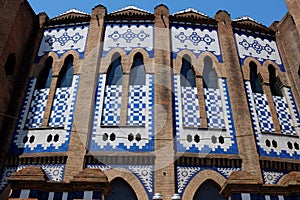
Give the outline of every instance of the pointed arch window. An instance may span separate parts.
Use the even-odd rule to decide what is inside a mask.
[[[218,88],[217,79],[217,75],[214,69],[213,68],[213,62],[211,58],[207,56],[207,57],[204,58],[204,63],[203,80],[203,84],[204,88],[211,88],[216,89]]]
[[[144,126],[146,122],[146,107],[147,103],[146,86],[146,74],[142,54],[138,53],[134,56],[133,64],[132,67],[130,71],[129,88],[128,95],[128,111],[127,124],[133,126]]]
[[[190,57],[186,56],[182,58],[182,64],[181,73],[181,77],[180,82],[181,80],[181,86],[184,87],[196,87],[195,74],[194,70],[193,69],[191,64],[191,60]]]
[[[59,75],[58,84],[58,88],[67,87],[71,87],[72,85],[74,70],[73,64],[74,58],[72,55],[70,55],[65,59],[64,64]]]
[[[270,87],[272,95],[273,96],[280,96],[282,97],[283,95],[281,90],[280,81],[276,75],[276,71],[274,67],[275,66],[270,65],[268,66],[269,76]]]
[[[263,93],[262,82],[262,80],[260,76],[258,75],[257,70],[257,66],[254,62],[250,62],[250,81],[252,92],[257,93]]]
[[[108,72],[107,77],[104,96],[103,110],[102,115],[102,120],[101,124],[107,126],[115,126],[120,124],[120,114],[121,106],[122,94],[122,90],[123,72],[121,62],[121,56],[118,54],[114,54],[111,61]]]
[[[15,66],[16,64],[16,57],[15,53],[11,53],[13,54],[9,54],[6,61],[4,68],[5,68],[6,76],[13,75]]]
[[[40,74],[37,80],[37,89],[41,89],[50,88],[52,77],[52,71],[53,59],[54,58],[50,57],[46,59],[45,66],[43,70]]]

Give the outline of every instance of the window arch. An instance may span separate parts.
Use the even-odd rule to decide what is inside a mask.
[[[71,87],[72,85],[74,70],[73,64],[74,60],[74,57],[71,55],[70,55],[65,59],[64,64],[61,70],[59,75],[58,84],[57,84],[59,88],[64,87]]]
[[[6,61],[4,68],[5,68],[6,76],[13,75],[15,66],[16,64],[16,57],[15,53],[11,53],[13,54],[9,54]]]
[[[192,67],[191,62],[191,58],[189,56],[185,55],[182,59],[181,75],[180,82],[181,80],[181,86],[184,87],[196,87],[195,74],[195,73]]]
[[[50,88],[52,77],[52,71],[53,59],[52,57],[48,57],[45,63],[44,69],[42,71],[39,76],[37,80],[37,89],[41,89]]]
[[[193,198],[195,200],[225,200],[225,198],[219,194],[221,189],[219,185],[213,181],[211,180],[207,180],[199,187],[195,194]]]
[[[120,178],[113,180],[110,185],[111,187],[111,192],[107,195],[106,200],[112,200],[116,199],[121,200],[125,200],[129,199],[132,200],[137,200],[137,197],[134,191],[130,185],[122,179]]]
[[[130,71],[130,85],[145,85],[146,83],[146,74],[144,66],[143,58],[142,54],[138,53],[134,56],[134,58],[133,65]]]
[[[269,65],[268,67],[269,75],[270,88],[271,90],[272,96],[283,96],[281,89],[280,82],[279,78],[277,77],[276,76],[276,71],[273,65]]]
[[[251,88],[253,93],[263,93],[263,87],[262,89],[261,79],[258,75],[257,70],[257,66],[254,62],[250,62],[249,66],[250,68],[250,80]]]
[[[122,81],[123,73],[121,62],[121,56],[117,53],[113,55],[111,63],[109,67],[107,80],[106,84],[109,85],[122,85]]]
[[[218,88],[217,79],[217,75],[214,69],[213,68],[213,62],[211,58],[207,56],[204,58],[204,62],[203,79],[203,84],[204,88],[212,88],[216,89]]]

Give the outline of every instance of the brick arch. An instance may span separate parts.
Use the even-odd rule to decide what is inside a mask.
[[[61,56],[62,64],[60,67],[60,71],[61,70],[65,60],[69,55],[72,55],[74,60],[73,61],[74,74],[77,74],[79,72],[80,64],[81,66],[80,62],[81,64],[80,60],[80,56],[78,52],[74,50],[71,50],[66,52]]]
[[[115,48],[110,51],[109,52],[106,56],[106,57],[101,59],[100,70],[99,72],[102,73],[108,73],[109,67],[112,61],[113,56],[117,53],[121,56],[122,69],[124,73],[124,67],[128,61],[128,57],[126,53],[123,49],[119,48]]]
[[[280,79],[281,80],[283,85],[286,86],[290,86],[290,85],[287,79],[286,80],[285,72],[282,72],[280,68],[277,64],[270,60],[268,60],[263,63],[263,67],[266,71],[266,79],[263,77],[266,82],[269,83],[269,77],[268,66],[271,65],[275,68],[276,72],[276,74]]]
[[[112,169],[105,171],[104,172],[110,182],[117,178],[123,179],[124,181],[128,183],[135,193],[138,199],[148,199],[148,196],[142,184],[139,180],[133,173],[126,169],[122,168],[116,168]]]
[[[53,65],[52,67],[53,67],[55,62],[60,59],[59,58],[58,55],[54,52],[50,52],[44,55],[43,56],[39,61],[38,63],[34,63],[32,69],[30,76],[33,77],[38,77],[41,71],[44,69],[45,63],[49,57],[52,57],[53,61]]]
[[[225,184],[226,180],[222,175],[212,170],[205,170],[200,172],[189,182],[182,196],[182,200],[188,200],[192,199],[195,194],[197,190],[205,181],[210,180],[214,181],[217,184],[221,187]]]
[[[204,60],[206,57],[210,57],[211,58],[213,62],[213,66],[212,66],[216,73],[218,78],[222,77],[226,77],[226,70],[223,70],[223,64],[219,63],[219,61],[218,59],[213,53],[209,52],[205,52],[201,54],[197,60],[197,64],[198,62],[200,72],[199,75],[201,76],[203,75],[204,65]]]
[[[278,180],[277,185],[285,185],[290,179],[290,178],[289,174],[287,174],[283,176]]]
[[[197,61],[197,59],[194,53],[188,50],[183,50],[178,53],[176,58],[174,62],[174,73],[179,74],[180,74],[181,69],[182,65],[182,58],[186,55],[188,55],[191,59],[191,61],[192,67],[196,75],[198,75],[200,74],[200,70],[198,69],[200,69],[199,64]]]
[[[245,80],[250,80],[250,63],[253,62],[257,65],[257,72],[261,74],[264,80],[265,77],[262,75],[268,72],[267,71],[265,68],[264,69],[260,62],[256,59],[251,57],[249,57],[245,59],[244,64],[242,67],[242,71],[244,79]]]
[[[139,53],[143,56],[143,60],[146,73],[153,73],[154,71],[152,61],[154,59],[151,59],[148,52],[144,49],[140,48],[137,48],[135,49],[129,53],[128,58],[128,63],[126,63],[126,67],[125,71],[129,73],[132,66],[133,65],[134,57],[137,53]]]

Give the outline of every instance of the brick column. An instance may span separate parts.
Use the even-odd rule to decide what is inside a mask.
[[[202,77],[198,76],[196,78],[196,82],[198,97],[198,101],[200,116],[200,127],[203,128],[208,128],[207,118],[206,113],[206,107],[204,95],[203,81]]]
[[[237,49],[233,32],[230,16],[226,11],[220,11],[216,14],[215,18],[218,22],[218,32],[220,40],[221,49],[223,57],[225,67],[227,75],[227,80],[233,115],[234,122],[236,133],[238,146],[239,150],[239,154],[243,161],[242,164],[242,170],[252,173],[257,180],[262,181],[259,159],[258,152],[257,154],[255,139],[253,131],[252,126],[249,109],[247,100],[246,93],[240,91],[245,91],[244,82],[237,52]]]
[[[130,76],[129,72],[123,72],[122,92],[122,96],[120,118],[120,125],[122,126],[126,126],[127,124],[127,118],[128,104],[128,100],[129,84],[129,80]],[[123,64],[122,66],[124,66]]]
[[[71,136],[67,162],[65,174],[65,181],[69,181],[73,176],[77,174],[82,170],[83,166],[84,157],[86,152],[86,148],[91,127],[90,127],[93,114],[93,108],[96,89],[99,74],[100,60],[101,51],[100,51],[102,44],[104,29],[104,17],[106,14],[106,8],[101,5],[97,5],[92,11],[88,36],[86,47],[85,55],[82,64],[79,69],[80,77],[80,83],[78,91],[75,114],[74,116],[73,129]]]
[[[175,192],[174,162],[173,164],[174,153],[173,132],[172,99],[171,82],[172,76],[170,48],[170,39],[169,16],[169,11],[167,7],[161,4],[155,8],[154,14],[155,16],[155,37],[154,41],[155,51],[154,53],[155,57],[155,149],[156,153],[155,170],[155,193],[161,193],[164,199],[170,199]]]

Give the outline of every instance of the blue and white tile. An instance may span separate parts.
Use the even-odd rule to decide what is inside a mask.
[[[83,58],[84,53],[86,45],[87,35],[88,35],[89,25],[87,24],[83,24],[81,25],[77,25],[65,27],[50,28],[46,28],[44,31],[38,54],[38,59],[45,55],[45,54],[50,52],[54,52],[61,56],[66,52],[70,50],[74,50],[78,52],[81,58]]]
[[[285,97],[277,96],[273,96],[273,99],[279,122],[281,130],[281,133],[284,134],[295,135],[296,133],[292,118],[290,112],[289,107],[286,101]]]
[[[182,50],[188,50],[192,51],[195,55],[199,55],[203,52],[204,52],[208,51],[212,53],[218,58],[221,63],[222,61],[221,51],[220,48],[218,34],[217,30],[210,30],[205,28],[201,29],[200,28],[182,27],[178,27],[172,26],[171,29],[171,35],[172,51],[175,56]]]
[[[197,88],[195,87],[181,87],[182,110],[183,126],[186,127],[190,127],[199,128],[200,126],[200,115],[198,97]]]
[[[186,187],[193,177],[201,171],[201,168],[199,167],[187,167],[177,166],[176,170],[177,180],[177,192],[180,194],[182,194]]]
[[[154,26],[150,24],[141,25],[137,26],[138,25],[124,24],[120,25],[114,24],[107,24],[105,30],[105,35],[103,47],[103,55],[101,56],[105,57],[107,53],[111,50],[115,48],[120,48],[126,51],[127,54],[131,52],[133,50],[137,48],[142,48],[149,52],[151,58],[154,54],[154,43],[153,45],[154,37]]]
[[[217,171],[221,174],[226,178],[228,178],[232,173],[233,172],[237,171],[241,171],[241,168],[225,168],[219,167],[221,168],[217,168]]]
[[[287,87],[283,87],[284,97],[285,95],[286,99],[289,109],[290,107],[290,112],[292,119],[294,125],[297,133],[300,134],[300,118],[299,111],[296,104],[293,94],[292,89]]]
[[[251,35],[247,35],[243,33],[234,33],[235,37],[238,51],[240,59],[242,60],[242,64],[247,57],[252,57],[257,59],[258,61],[263,62],[267,60],[271,60],[278,64],[283,72],[285,71],[277,45],[275,40],[261,38],[256,36]]]
[[[147,86],[143,87],[144,92],[142,94],[146,93],[146,97],[142,100],[146,103],[145,112],[145,120],[140,120],[144,125],[140,126],[136,124],[132,124],[129,126],[118,127],[119,123],[112,123],[111,126],[103,126],[103,120],[101,121],[101,116],[105,116],[105,100],[104,96],[105,80],[105,75],[100,75],[99,78],[98,87],[96,97],[94,119],[93,127],[92,132],[92,136],[90,142],[90,151],[126,151],[141,152],[145,151],[148,152],[154,150],[154,74],[146,74],[146,85]],[[102,109],[103,101],[104,97],[104,106]],[[121,105],[121,98],[119,102]]]
[[[182,95],[180,91],[180,75],[174,75],[174,104],[175,108],[174,111],[175,119],[176,141],[177,152],[188,152],[199,153],[212,154],[216,153],[221,154],[234,154],[238,153],[238,150],[235,136],[235,132],[228,90],[227,84],[225,79],[218,80],[221,87],[220,91],[221,101],[221,105],[225,112],[223,112],[224,119],[225,129],[210,129],[186,128],[183,126],[182,115],[183,117],[182,106],[182,100],[181,102]]]
[[[49,93],[49,89],[38,89],[34,91],[33,98],[31,102],[30,108],[25,126],[28,128],[39,128],[41,127],[44,114],[48,97]]]
[[[128,106],[128,110],[127,125],[134,126],[144,126],[146,122],[146,118],[147,100],[147,96],[146,85],[130,85],[129,88]]]
[[[269,171],[263,170],[262,172],[263,174],[264,184],[277,184],[280,179],[285,175],[287,174],[282,172]]]

